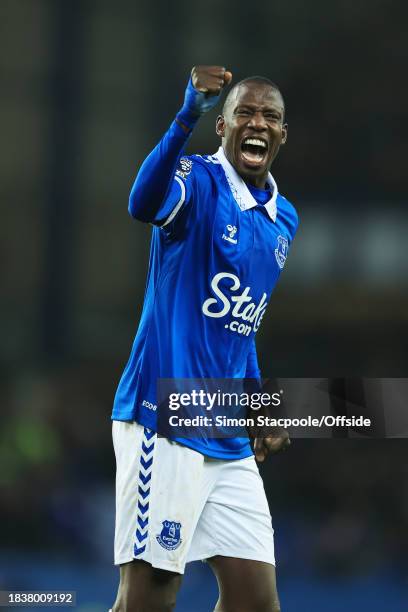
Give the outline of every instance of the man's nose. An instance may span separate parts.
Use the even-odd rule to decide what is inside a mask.
[[[262,130],[266,129],[266,123],[265,118],[262,112],[258,111],[253,113],[250,120],[248,125],[253,128],[258,130]]]

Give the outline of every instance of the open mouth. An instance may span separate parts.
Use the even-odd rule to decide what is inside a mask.
[[[258,138],[250,137],[246,137],[242,142],[241,147],[241,151],[242,157],[245,163],[253,167],[263,165],[266,159],[268,148],[266,141]]]

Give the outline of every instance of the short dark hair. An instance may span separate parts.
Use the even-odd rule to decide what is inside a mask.
[[[284,104],[284,100],[281,92],[279,86],[268,78],[263,76],[255,75],[256,76],[251,76],[244,79],[240,81],[233,85],[233,86],[228,93],[223,106],[222,112],[224,113],[227,105],[229,101],[232,96],[233,92],[242,85],[249,83],[258,83],[270,86],[271,88],[279,93]]]

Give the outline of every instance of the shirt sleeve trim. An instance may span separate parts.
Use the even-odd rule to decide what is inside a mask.
[[[174,208],[168,217],[165,221],[160,227],[164,227],[170,223],[174,218],[175,217],[185,201],[186,193],[186,189],[184,184],[182,180],[177,176],[175,176],[175,179],[179,184],[181,188],[181,196],[179,201]]]

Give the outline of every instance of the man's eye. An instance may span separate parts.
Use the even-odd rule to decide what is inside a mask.
[[[266,113],[265,116],[268,120],[278,121],[279,120],[279,116],[275,114],[271,113]]]
[[[251,115],[249,111],[244,109],[241,109],[237,111],[237,114],[247,116]]]

